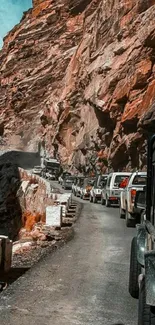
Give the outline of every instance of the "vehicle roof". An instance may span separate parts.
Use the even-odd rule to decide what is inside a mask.
[[[142,175],[146,176],[147,174],[147,172],[135,172],[132,174],[138,175]]]
[[[116,175],[131,175],[133,173],[131,172],[113,172],[111,173],[107,176]]]

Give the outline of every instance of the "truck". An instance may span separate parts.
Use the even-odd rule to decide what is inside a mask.
[[[136,236],[134,236],[131,243],[130,260],[129,283],[129,292],[132,297],[138,299],[138,325],[155,325],[155,134],[148,140],[147,168],[147,181],[145,186],[137,191],[136,193],[134,205],[136,209],[138,209],[140,213],[140,221],[136,225]]]
[[[120,218],[124,218],[126,222],[126,226],[129,227],[134,227],[139,217],[139,213],[137,209],[135,208],[134,204],[136,193],[139,190],[143,189],[143,187],[146,183],[146,181],[147,177],[146,172],[137,172],[139,171],[132,173],[129,179],[128,180],[127,185],[126,183],[124,187],[120,182],[120,188],[122,188],[122,190],[120,194]]]
[[[103,188],[101,192],[101,203],[106,205],[106,207],[110,207],[113,203],[113,205],[118,205],[120,201],[120,197],[121,189],[119,186],[122,180],[123,180],[126,178],[130,177],[131,173],[127,172],[114,172],[109,174],[107,180],[106,184]]]
[[[53,158],[45,158],[43,162],[44,167],[43,168],[43,177],[47,178],[52,179],[58,180],[58,178],[61,172],[61,165],[59,161],[57,159]]]

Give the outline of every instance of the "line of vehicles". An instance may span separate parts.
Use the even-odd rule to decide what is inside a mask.
[[[150,140],[148,146],[148,161],[147,172],[142,172],[126,173],[122,172],[112,173],[94,178],[87,178],[80,176],[73,176],[65,174],[60,177],[59,181],[65,189],[71,189],[75,196],[79,196],[83,199],[88,199],[92,202],[96,203],[99,201],[108,207],[114,204],[119,205],[120,213],[120,218],[124,218],[126,221],[126,226],[131,227],[136,226],[137,232],[131,243],[129,278],[129,292],[132,297],[138,299],[138,325],[155,325],[155,134]]]
[[[147,176],[147,172],[137,172],[132,173],[128,172],[114,172],[107,175],[99,175],[95,177],[74,176],[69,173],[65,172],[59,177],[58,181],[66,191],[68,188],[77,197],[79,197],[84,200],[87,199],[96,204],[99,200],[102,205],[104,205],[107,207],[114,205],[118,205],[120,210],[120,218],[124,218],[126,222],[126,227],[134,227],[136,223],[140,221],[140,213],[139,209],[134,206],[135,198],[137,191],[142,190],[146,184]]]
[[[124,218],[127,227],[132,227],[136,226],[136,236],[132,239],[130,257],[129,284],[129,292],[132,297],[138,299],[138,325],[155,325],[155,135],[148,141],[148,157],[147,172],[141,172],[137,171],[132,173],[126,172],[116,172],[104,175],[99,175],[95,177],[74,176],[67,172],[63,172],[60,176],[55,177],[65,190],[71,190],[74,195],[84,200],[87,199],[94,203],[99,202],[107,207],[114,205],[119,205],[119,210],[120,218]]]

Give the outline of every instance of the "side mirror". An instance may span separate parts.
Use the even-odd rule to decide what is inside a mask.
[[[140,209],[144,210],[146,207],[146,191],[144,190],[142,191],[137,191],[136,194],[134,203],[134,207]]]

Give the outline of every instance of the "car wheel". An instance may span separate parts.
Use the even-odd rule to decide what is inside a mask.
[[[105,198],[104,200],[101,196],[101,204],[104,205],[105,205]]]
[[[97,200],[94,194],[93,199],[93,203],[97,203]]]
[[[92,204],[93,200],[93,199],[91,195],[90,194],[90,198],[89,200]]]
[[[129,291],[130,295],[134,298],[138,298],[139,294],[138,276],[140,275],[141,271],[141,267],[137,260],[137,237],[134,237],[132,240],[131,244],[130,257],[130,263],[129,280]]]
[[[120,212],[120,218],[125,219],[125,212],[121,207],[121,202],[120,204],[119,210]]]
[[[106,207],[110,207],[110,203],[107,196],[106,197],[106,202],[105,203]]]
[[[150,306],[146,304],[146,300],[145,283],[145,278],[143,278],[140,284],[139,292],[139,296],[138,313],[138,325],[155,325],[155,316],[154,309],[152,313],[151,306]]]
[[[130,213],[128,211],[127,205],[126,207],[125,215],[126,225],[128,227],[134,227],[135,225],[135,220],[131,219],[130,218]]]

